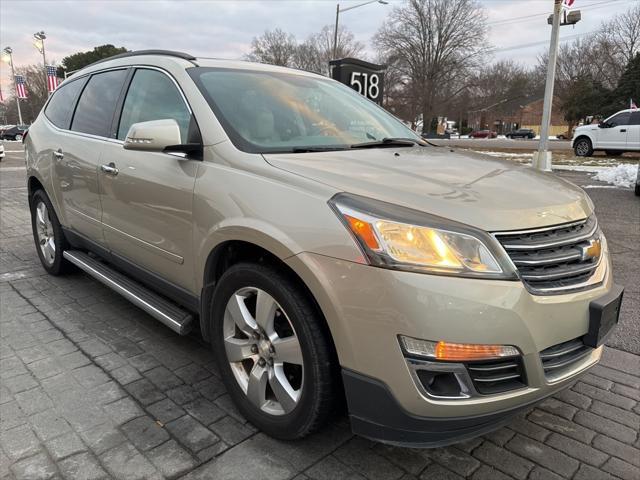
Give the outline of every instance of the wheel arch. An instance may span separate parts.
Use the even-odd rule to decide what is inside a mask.
[[[336,365],[339,364],[336,347],[327,317],[314,293],[295,269],[282,258],[263,245],[249,241],[237,239],[228,239],[218,244],[210,251],[204,266],[202,289],[201,293],[200,324],[201,334],[205,340],[210,341],[210,303],[214,293],[216,284],[224,272],[233,265],[242,262],[253,262],[266,264],[275,267],[299,285],[310,300],[321,319],[329,340]]]
[[[585,134],[581,134],[575,138],[572,143],[572,148],[575,148],[575,145],[578,140],[585,139],[589,140],[593,149],[594,145],[594,142],[592,138],[589,135]]]

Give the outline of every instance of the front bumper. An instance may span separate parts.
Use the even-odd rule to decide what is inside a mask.
[[[520,410],[571,384],[582,373],[599,360],[602,348],[594,349],[559,377],[546,376],[539,353],[551,347],[585,335],[589,327],[589,303],[608,293],[612,287],[610,260],[605,252],[600,268],[606,271],[602,285],[589,290],[562,295],[534,296],[518,281],[481,280],[393,271],[303,252],[286,260],[311,290],[327,318],[343,370],[347,395],[354,430],[362,435],[390,442],[435,445],[457,441],[497,427]],[[398,335],[428,340],[461,343],[514,345],[520,350],[526,381],[522,388],[492,395],[474,395],[467,398],[435,398],[425,394],[412,374],[410,363],[399,345]],[[377,392],[349,386],[363,383],[352,381],[354,375],[371,380]],[[391,419],[379,416],[393,410],[399,413]]]

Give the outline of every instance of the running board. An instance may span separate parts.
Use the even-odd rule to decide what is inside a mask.
[[[181,335],[187,334],[190,330],[193,318],[190,313],[145,287],[111,268],[107,265],[83,252],[76,250],[67,250],[63,252],[64,258],[111,289],[115,291],[152,316],[173,330]]]

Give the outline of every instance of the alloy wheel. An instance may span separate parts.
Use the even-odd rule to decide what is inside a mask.
[[[51,265],[54,263],[56,250],[55,239],[53,225],[50,218],[48,209],[45,203],[41,201],[39,201],[36,206],[36,226],[38,242],[44,260],[47,265]]]
[[[287,414],[294,410],[300,400],[304,381],[303,357],[298,337],[287,314],[272,296],[263,290],[253,287],[246,287],[236,291],[230,298],[225,309],[223,324],[224,345],[227,359],[236,380],[249,401],[262,412],[275,416]]]
[[[583,156],[586,155],[589,149],[589,146],[587,142],[583,140],[578,143],[576,147],[576,152],[579,156]]]

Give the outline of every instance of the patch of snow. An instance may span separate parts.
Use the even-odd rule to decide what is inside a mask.
[[[508,152],[486,151],[476,151],[474,152],[502,158],[529,158],[529,159],[533,157],[533,153],[514,153]]]
[[[587,189],[617,189],[618,187],[614,185],[585,185],[580,188]]]
[[[603,182],[611,184],[617,187],[631,188],[635,183],[639,167],[637,165],[623,164],[615,167],[604,169],[598,172],[592,178]]]

